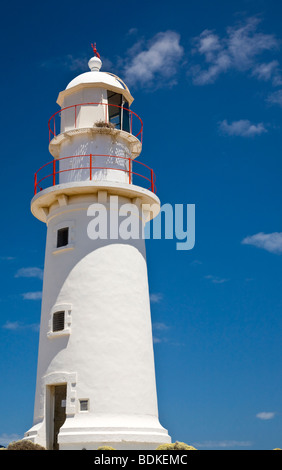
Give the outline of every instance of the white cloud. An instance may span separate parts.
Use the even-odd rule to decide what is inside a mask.
[[[254,235],[244,238],[241,243],[247,245],[252,245],[270,252],[276,254],[282,254],[282,232],[276,232],[268,234],[261,232]]]
[[[1,327],[4,329],[13,331],[17,331],[26,329],[30,329],[34,331],[39,331],[39,324],[24,324],[20,322],[16,321],[12,322],[10,321],[6,321],[6,323]]]
[[[222,278],[216,277],[212,275],[206,275],[205,278],[206,279],[210,280],[212,283],[217,284],[222,284],[229,281],[229,279]]]
[[[249,71],[253,76],[263,80],[273,80],[274,85],[281,81],[278,61],[273,60],[260,62],[259,59],[263,53],[278,49],[279,43],[274,34],[265,34],[258,31],[259,19],[255,17],[250,17],[242,23],[233,27],[227,27],[225,36],[221,37],[211,30],[205,30],[193,40],[194,47],[192,51],[194,55],[199,54],[203,59],[203,65],[192,66],[190,72],[196,85],[203,85],[212,83],[223,73],[233,70],[244,72]]]
[[[43,269],[36,267],[30,267],[26,268],[22,268],[17,271],[15,275],[15,277],[21,277],[30,278],[34,277],[36,278],[43,279]]]
[[[160,303],[163,298],[163,295],[160,293],[154,293],[150,294],[150,299],[151,303]]]
[[[211,441],[197,442],[192,444],[197,448],[203,448],[203,447],[208,449],[221,447],[220,448],[242,447],[249,447],[253,444],[249,441],[245,441],[227,440],[223,440],[219,441]]]
[[[202,261],[198,260],[194,260],[189,264],[192,266],[198,266],[203,264]]]
[[[257,64],[254,68],[251,74],[260,80],[267,81],[273,78],[275,86],[281,84],[281,80],[279,70],[279,63],[277,60],[273,60],[272,62],[266,63]]]
[[[163,331],[169,329],[169,325],[168,327],[165,323],[159,322],[154,322],[152,326],[154,330],[156,330]]]
[[[63,68],[72,72],[80,73],[89,71],[88,62],[93,53],[90,51],[89,55],[82,55],[78,57],[71,54],[69,54],[62,56],[52,57],[45,60],[40,63],[40,66],[47,69],[59,69]],[[105,57],[101,57],[102,62],[103,66],[103,70],[109,70],[113,65],[111,61]]]
[[[158,80],[157,86],[161,86],[173,83],[172,80],[176,73],[179,62],[182,57],[184,52],[183,48],[180,44],[180,35],[173,31],[167,31],[165,32],[161,32],[154,36],[153,39],[146,44],[145,49],[141,50],[140,49],[142,43],[138,41],[138,48],[133,46],[131,49],[131,56],[124,68],[124,80],[129,85],[137,84],[148,85],[154,84],[155,86]],[[132,55],[133,50],[136,54]]]
[[[127,34],[129,35],[133,35],[137,34],[138,30],[136,27],[131,27],[133,28],[130,28]]]
[[[282,90],[278,90],[274,92],[269,94],[269,96],[267,98],[267,102],[271,104],[276,104],[280,106],[282,106]]]
[[[152,325],[153,333],[154,331],[153,338],[153,342],[157,344],[159,343],[168,342],[168,340],[164,335],[163,337],[163,333],[169,329],[169,326],[162,322],[154,322]],[[158,336],[155,335],[157,334]]]
[[[88,70],[88,62],[89,58],[85,57],[75,57],[71,54],[67,54],[67,55],[59,57],[52,57],[45,60],[40,63],[41,67],[48,69],[58,69],[62,68],[67,69],[71,71],[83,72]]]
[[[163,340],[157,337],[153,336],[153,343],[157,344],[163,342]]]
[[[228,124],[227,120],[223,120],[223,121],[219,123],[219,129],[225,134],[232,136],[253,137],[257,135],[261,135],[267,131],[263,123],[253,124],[248,120],[242,120],[234,121]]]
[[[166,337],[162,336],[157,336],[153,335],[153,343],[157,344],[162,343],[171,343]]]
[[[274,418],[276,413],[274,412],[261,412],[257,414],[256,413],[256,417],[259,419],[264,420],[269,420]]]
[[[28,300],[38,300],[42,299],[42,292],[40,291],[37,291],[33,292],[27,292],[22,294],[23,298],[23,299]]]
[[[12,434],[2,433],[0,436],[0,445],[2,445],[6,447],[12,442],[17,441],[23,438],[23,436],[21,435],[16,434]]]
[[[13,322],[7,321],[6,322],[2,327],[3,329],[12,330],[17,330],[23,327],[21,325],[18,321]]]

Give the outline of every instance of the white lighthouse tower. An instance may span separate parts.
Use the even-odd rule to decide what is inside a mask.
[[[90,71],[75,77],[59,95],[57,102],[61,109],[49,119],[50,152],[54,158],[35,173],[35,193],[31,203],[31,210],[35,217],[47,224],[47,233],[37,376],[33,426],[24,437],[51,449],[69,450],[76,449],[96,449],[103,444],[119,449],[154,449],[161,443],[171,442],[169,435],[159,422],[158,414],[147,269],[144,237],[123,237],[117,228],[116,221],[120,217],[121,209],[129,204],[134,207],[136,216],[143,224],[159,212],[160,202],[155,193],[155,179],[153,171],[142,162],[135,160],[141,152],[143,127],[141,119],[129,108],[133,99],[127,86],[115,75],[100,71],[102,63],[95,46],[94,55],[89,62]],[[108,232],[96,237],[90,230],[97,207],[105,208]]]

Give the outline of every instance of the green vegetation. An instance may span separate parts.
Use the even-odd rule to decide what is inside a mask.
[[[182,442],[180,442],[176,441],[175,443],[165,444],[163,444],[157,447],[156,450],[198,450],[192,446],[189,445]]]

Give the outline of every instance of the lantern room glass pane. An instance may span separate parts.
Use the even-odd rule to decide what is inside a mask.
[[[128,107],[129,108],[128,102],[123,102],[123,98],[121,94],[115,93],[108,90],[108,101],[109,107],[108,105],[109,122],[115,125],[115,129],[121,129],[127,132],[130,132],[130,123]]]
[[[129,113],[130,115],[128,108],[129,110],[129,106],[127,102],[124,102],[123,109],[122,129],[123,130],[127,132],[130,132],[130,124]],[[124,109],[125,108],[127,109]]]
[[[114,92],[108,91],[108,108],[109,122],[113,124],[114,124],[116,129],[120,129],[121,127],[121,113],[122,99],[122,95]]]

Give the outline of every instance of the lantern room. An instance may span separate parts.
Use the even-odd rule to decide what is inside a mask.
[[[134,100],[128,88],[122,80],[114,74],[106,72],[101,72],[102,62],[95,46],[93,46],[94,56],[88,62],[90,70],[75,77],[59,95],[57,101],[60,109],[52,115],[48,122],[49,132],[49,150],[57,162],[52,163],[54,167],[52,174],[56,174],[56,184],[84,181],[107,181],[132,184],[133,174],[151,181],[148,190],[153,188],[153,178],[150,168],[149,173],[144,163],[142,168],[138,167],[136,172],[132,167],[132,163],[139,155],[142,149],[143,123],[139,116],[129,108]],[[39,182],[47,178],[43,171],[37,178],[36,192],[42,189]],[[48,167],[45,171],[48,175]]]
[[[106,72],[101,72],[102,62],[95,46],[93,48],[95,56],[90,59],[88,63],[90,70],[76,77],[67,85],[66,89],[59,94],[57,102],[64,111],[61,115],[61,132],[64,132],[75,127],[76,128],[91,127],[98,123],[103,122],[107,123],[117,129],[132,133],[132,127],[130,124],[131,113],[129,108],[133,101],[133,99],[128,88],[122,80],[114,74]],[[93,109],[92,104],[97,106]],[[83,108],[80,104],[84,104]],[[74,111],[71,109],[75,107]]]
[[[130,108],[133,101],[133,97],[125,83],[118,77],[111,73],[101,71],[102,62],[96,47],[92,45],[94,53],[88,64],[90,70],[75,77],[58,95],[57,102],[60,108],[48,120],[49,138],[49,151],[54,159],[44,164],[35,174],[33,209],[39,208],[40,218],[46,219],[42,214],[56,198],[55,193],[64,190],[64,194],[71,194],[79,187],[81,191],[98,190],[98,187],[119,187],[123,194],[134,191],[134,197],[147,190],[146,197],[155,199],[151,193],[156,193],[155,175],[152,169],[138,158],[142,150],[143,130],[143,123],[140,117]]]

